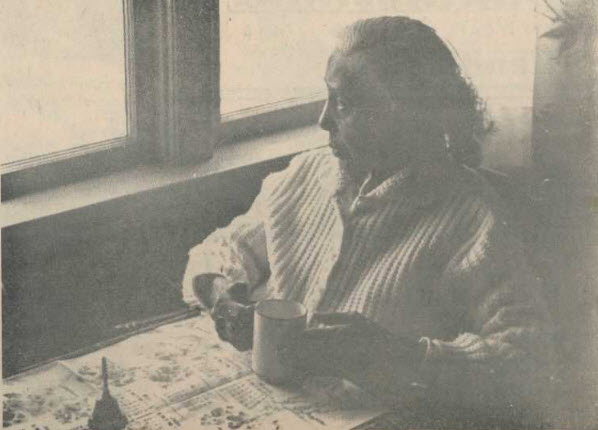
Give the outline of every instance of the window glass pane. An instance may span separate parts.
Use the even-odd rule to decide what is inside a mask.
[[[287,99],[309,96],[325,89],[322,80],[328,55],[334,41],[334,37],[343,26],[359,18],[383,15],[405,15],[421,20],[435,28],[458,52],[465,70],[490,106],[495,101],[505,105],[531,106],[533,81],[535,34],[533,0],[506,0],[499,2],[492,0],[221,0],[221,84],[222,114]]]
[[[123,10],[122,0],[85,1],[79,0],[1,0],[0,5],[0,57],[3,63],[0,72],[0,163],[6,163],[126,135],[127,129],[125,90],[125,64]]]

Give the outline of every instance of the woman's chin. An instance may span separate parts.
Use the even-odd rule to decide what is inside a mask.
[[[343,160],[348,158],[346,152],[346,151],[336,147],[330,147],[330,149],[333,155],[340,160]]]
[[[356,163],[354,159],[346,157],[348,158],[338,158],[338,163],[341,170],[349,176],[357,180],[361,180],[366,173],[367,175],[367,169],[359,163]]]

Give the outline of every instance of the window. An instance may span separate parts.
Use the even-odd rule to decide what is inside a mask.
[[[0,164],[14,163],[90,144],[127,137],[128,132],[124,30],[124,13],[122,0],[107,0],[100,2],[80,2],[68,0],[47,1],[39,0],[5,0],[0,5],[0,14],[5,18],[0,29],[4,64],[0,72],[0,92],[5,96],[0,99],[0,140],[3,144]]]
[[[3,68],[2,90],[11,95],[2,110],[20,118],[2,118],[3,173],[2,199],[143,163],[180,163],[209,157],[215,145],[281,129],[315,123],[325,97],[323,78],[326,59],[341,28],[359,18],[383,15],[407,15],[430,24],[456,49],[466,72],[490,106],[500,130],[512,130],[513,107],[528,109],[530,127],[535,43],[534,0],[479,1],[472,0],[134,0],[109,0],[98,2],[23,0],[2,1],[2,50],[11,66]]]
[[[11,118],[2,118],[2,161],[2,200],[131,167],[141,163],[176,163],[208,157],[215,142],[215,131],[219,122],[218,101],[217,15],[218,11],[216,0],[109,0],[98,2],[71,0],[44,1],[40,0],[7,0],[0,4],[0,29],[3,57],[10,66],[2,69],[2,91],[10,96],[0,106]]]
[[[128,164],[131,154],[137,150],[136,129],[135,77],[132,0],[108,0],[100,2],[24,0],[7,0],[0,3],[0,46],[5,62],[0,73],[0,91],[4,96],[0,102],[0,109],[3,114],[0,120],[1,166],[2,176],[1,199],[5,200],[27,193],[102,174]]]

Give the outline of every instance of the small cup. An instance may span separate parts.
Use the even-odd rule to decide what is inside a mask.
[[[252,368],[255,373],[267,382],[274,384],[282,384],[293,379],[291,369],[286,368],[280,360],[279,352],[286,342],[306,329],[306,308],[300,303],[292,301],[272,299],[261,301],[257,304],[254,314],[254,325],[252,359]]]

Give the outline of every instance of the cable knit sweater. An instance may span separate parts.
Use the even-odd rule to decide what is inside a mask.
[[[359,189],[354,186],[329,149],[304,153],[294,158],[288,168],[265,179],[261,191],[250,210],[191,250],[183,287],[184,299],[189,302],[196,301],[191,281],[199,274],[220,273],[233,282],[247,282],[252,288],[267,282],[266,296],[298,300],[311,311],[359,312],[393,333],[420,336],[429,346],[419,377],[424,383],[433,384],[436,395],[467,404],[501,401],[506,404],[528,400],[537,395],[537,379],[551,358],[551,325],[540,284],[525,262],[523,247],[500,216],[500,207],[492,190],[474,170],[458,166],[433,179],[404,170],[367,192],[367,182]]]

